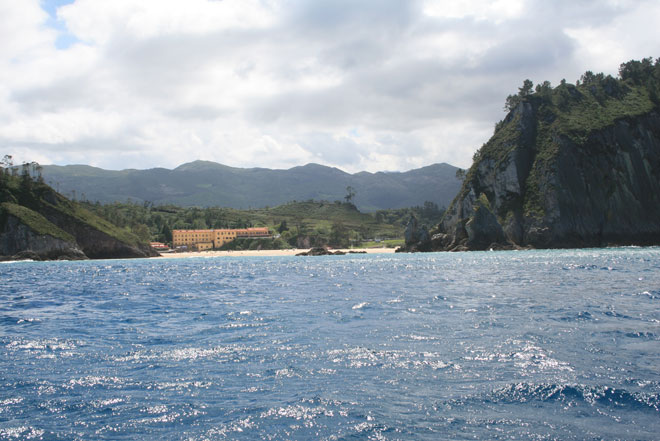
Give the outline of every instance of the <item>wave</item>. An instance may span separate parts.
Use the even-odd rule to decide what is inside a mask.
[[[42,439],[45,432],[43,429],[39,429],[31,426],[19,426],[17,427],[10,427],[0,428],[0,439]]]
[[[486,397],[485,401],[495,403],[526,403],[534,401],[549,402],[555,402],[577,404],[581,403],[616,408],[627,408],[633,410],[649,410],[655,412],[660,412],[660,393],[653,393],[631,392],[623,389],[606,386],[592,386],[576,384],[569,385],[555,384],[544,384],[517,383],[508,385],[492,392]]]
[[[589,321],[594,319],[593,315],[590,312],[586,311],[580,311],[576,313],[571,313],[568,315],[563,316],[558,319],[561,321],[566,321],[570,322],[577,321]]]

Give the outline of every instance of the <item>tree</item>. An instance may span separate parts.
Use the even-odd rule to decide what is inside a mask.
[[[537,84],[535,90],[538,95],[542,98],[548,100],[550,100],[552,96],[552,87],[550,82],[546,80],[547,81],[543,81],[543,83]]]
[[[193,229],[207,229],[208,227],[204,219],[202,218],[195,218],[192,223]]]
[[[595,75],[592,71],[589,70],[580,76],[580,83],[584,85],[588,85],[594,83],[595,81],[596,76]]]
[[[517,95],[508,95],[505,101],[504,111],[509,112],[513,110],[518,104],[522,102],[523,98],[531,94],[533,91],[534,86],[532,80],[526,79],[523,83],[522,87],[520,87]]]
[[[281,224],[280,225],[277,230],[281,235],[284,232],[289,230],[286,220],[282,220]]]
[[[172,241],[172,232],[170,228],[166,222],[161,229],[161,234],[165,242],[171,243]]]
[[[141,241],[146,242],[150,241],[151,237],[151,234],[149,229],[147,225],[141,224],[137,224],[132,227],[132,231]]]
[[[347,186],[346,190],[347,192],[346,196],[344,198],[346,202],[346,203],[350,204],[354,203],[352,201],[356,194],[354,188],[351,186]]]
[[[305,235],[307,232],[307,228],[305,224],[301,215],[295,215],[294,218],[294,225],[296,229],[296,234],[299,235]]]
[[[455,175],[458,180],[462,181],[464,180],[466,176],[466,172],[464,169],[458,168],[456,171]]]
[[[520,96],[518,95],[508,95],[505,101],[504,111],[509,112],[513,110],[522,100]]]
[[[30,175],[30,163],[23,163],[21,167],[20,184],[20,192],[24,200],[23,204],[27,206],[27,201],[30,197],[32,190],[32,179]]]
[[[42,174],[43,167],[39,164],[35,162],[35,167],[34,167],[36,175],[37,182],[42,183],[43,185],[44,181]]]
[[[523,83],[522,87],[519,88],[519,96],[523,97],[531,94],[533,90],[533,86],[534,86],[532,81],[528,79],[525,79]]]
[[[571,92],[569,91],[569,87],[574,87],[567,84],[565,80],[561,80],[560,84],[555,90],[555,92],[552,96],[553,103],[558,107],[564,111],[571,102]]]
[[[0,167],[5,168],[7,173],[9,173],[9,168],[10,170],[13,166],[13,162],[12,158],[14,158],[10,155],[4,155],[3,159],[0,162]]]
[[[0,184],[4,185],[6,181],[6,176],[9,176],[10,170],[10,169],[13,165],[12,156],[10,155],[5,155],[1,161],[0,159]]]
[[[335,221],[332,225],[330,234],[329,243],[331,246],[338,247],[347,247],[349,242],[349,231],[341,221]]]
[[[643,84],[647,79],[651,77],[654,71],[653,59],[650,56],[649,58],[645,58],[640,61],[634,60],[621,64],[619,70],[619,75],[622,80],[629,80],[636,84]],[[656,66],[658,63],[656,60]]]
[[[435,215],[438,215],[440,212],[439,208],[437,204],[431,201],[425,201],[423,205],[422,212],[423,216],[427,217],[431,217]]]

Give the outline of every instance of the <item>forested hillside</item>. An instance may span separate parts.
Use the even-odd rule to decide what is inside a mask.
[[[420,206],[427,200],[441,206],[447,206],[458,190],[461,183],[456,177],[457,168],[447,164],[436,164],[407,172],[347,173],[335,168],[312,164],[284,170],[257,168],[246,169],[230,167],[207,161],[195,161],[170,170],[161,168],[142,170],[127,169],[119,171],[105,170],[84,165],[54,166],[43,166],[43,178],[59,191],[74,199],[105,203],[133,201],[139,203],[150,202],[156,205],[172,204],[184,207],[210,207],[217,206],[241,209],[272,207],[294,201],[316,200],[343,201],[349,186],[356,193],[352,201],[361,211],[370,211]]]

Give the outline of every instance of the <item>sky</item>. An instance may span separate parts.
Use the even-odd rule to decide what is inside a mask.
[[[564,79],[573,84],[585,70],[615,75],[622,61],[660,56],[660,3],[656,0],[117,0],[0,0],[0,155],[12,154],[15,162],[36,161],[42,164],[86,164],[109,169],[173,167],[194,160],[209,160],[236,167],[288,168],[313,162],[349,171],[404,171],[440,162],[469,168],[474,152],[491,137],[495,123],[504,117],[503,103],[528,77],[536,84],[548,79],[554,86]]]

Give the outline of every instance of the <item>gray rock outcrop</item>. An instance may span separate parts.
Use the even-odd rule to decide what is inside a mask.
[[[431,251],[431,238],[427,228],[424,226],[420,226],[415,216],[411,216],[406,226],[404,233],[405,245],[397,250],[397,252],[408,252]]]
[[[60,195],[42,182],[33,182],[16,185],[17,178],[4,176],[0,185],[0,259],[5,260],[29,259],[38,260],[104,258],[127,258],[159,256],[157,252],[147,244],[130,235]]]
[[[539,101],[525,99],[507,116],[500,131],[482,148],[469,172],[461,190],[448,209],[432,239],[432,248],[438,250],[473,250],[526,247],[543,248],[594,247],[613,245],[643,245],[660,244],[660,114],[656,108],[638,116],[616,118],[612,123],[577,136],[568,131],[557,129],[553,119],[558,117],[547,112]]]
[[[87,257],[75,242],[68,241],[45,234],[39,234],[26,225],[22,223],[16,217],[9,215],[6,220],[4,229],[0,233],[0,256],[13,259],[51,260],[64,258],[70,260],[86,259]]]
[[[325,247],[315,247],[305,252],[297,253],[296,256],[317,256],[338,255],[344,255],[347,253],[342,251],[338,250],[334,252]]]

